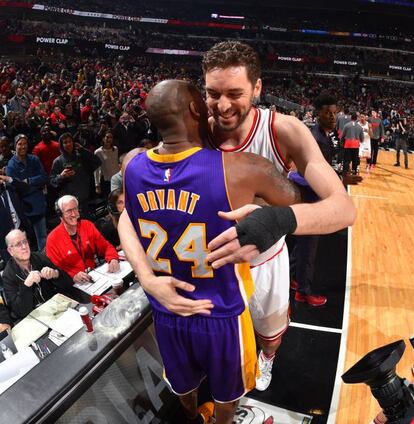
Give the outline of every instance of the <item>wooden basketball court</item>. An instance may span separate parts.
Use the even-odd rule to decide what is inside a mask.
[[[414,335],[414,155],[409,155],[409,169],[392,166],[395,162],[395,152],[380,151],[377,166],[369,175],[365,175],[365,166],[361,165],[361,174],[364,178],[362,183],[350,187],[350,193],[358,210],[358,218],[352,229],[352,258],[348,258],[348,286],[350,297],[345,364],[344,371],[349,368],[369,351],[397,340],[404,339],[407,345],[404,355],[397,367],[397,373],[402,377],[411,378],[410,368],[414,363],[414,351],[408,341],[409,336]],[[369,423],[380,410],[367,385],[349,385],[341,384],[339,408],[336,417],[337,424],[356,423]]]

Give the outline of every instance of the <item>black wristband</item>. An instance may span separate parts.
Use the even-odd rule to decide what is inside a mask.
[[[295,215],[293,211],[290,207],[278,207],[264,206],[255,210],[245,219],[236,225],[236,229],[240,246],[249,245],[255,245],[260,252],[264,252],[272,246],[284,235],[293,233],[297,227],[297,223]]]

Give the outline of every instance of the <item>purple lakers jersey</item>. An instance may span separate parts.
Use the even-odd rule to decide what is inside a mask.
[[[126,209],[147,255],[148,261],[157,275],[170,275],[194,285],[196,289],[192,292],[179,291],[181,295],[191,299],[211,299],[214,307],[210,316],[223,317],[235,316],[242,313],[253,290],[250,274],[249,264],[227,265],[215,271],[206,260],[208,252],[207,245],[215,237],[235,224],[220,218],[216,212],[231,210],[226,187],[222,152],[196,147],[178,154],[160,155],[151,150],[146,153],[135,156],[129,163],[125,171],[125,201]],[[170,313],[153,298],[148,296],[153,307],[157,310]]]

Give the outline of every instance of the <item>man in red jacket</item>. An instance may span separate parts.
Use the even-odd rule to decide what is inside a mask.
[[[68,194],[58,199],[57,203],[57,207],[61,213],[61,223],[49,234],[46,244],[46,255],[56,266],[64,271],[72,278],[75,283],[90,282],[90,277],[86,271],[89,268],[95,268],[95,254],[99,257],[104,257],[108,265],[108,272],[116,272],[120,270],[119,262],[119,258],[116,250],[99,232],[93,223],[87,220],[80,220],[79,208],[77,198]]]

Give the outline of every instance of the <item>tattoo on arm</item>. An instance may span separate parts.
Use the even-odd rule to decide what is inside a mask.
[[[266,174],[271,177],[273,181],[275,186],[279,192],[284,194],[292,198],[292,203],[299,203],[303,201],[300,189],[297,185],[290,181],[277,170],[274,166],[269,164],[266,170]]]

